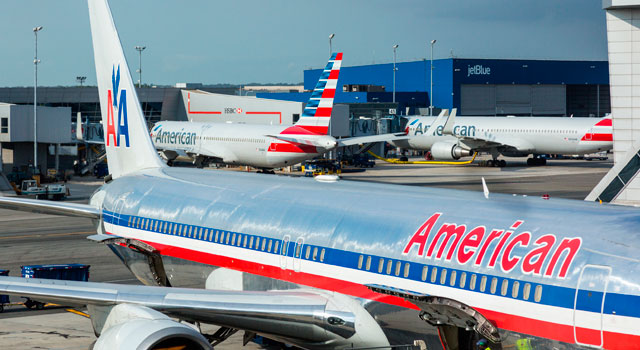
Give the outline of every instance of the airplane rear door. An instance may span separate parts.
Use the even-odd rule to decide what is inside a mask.
[[[574,337],[577,344],[593,347],[603,347],[602,321],[603,310],[609,277],[611,273],[611,268],[606,266],[586,265],[581,272],[575,295],[574,308]]]

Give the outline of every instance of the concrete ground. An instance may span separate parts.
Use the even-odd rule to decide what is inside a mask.
[[[393,183],[417,186],[430,186],[482,191],[481,178],[484,177],[491,192],[540,196],[546,194],[555,197],[583,199],[613,164],[609,161],[553,160],[545,166],[527,167],[523,159],[506,159],[509,163],[506,168],[488,168],[476,166],[399,165],[377,162],[376,167],[362,172],[343,173],[343,181],[367,181]],[[107,247],[89,241],[85,238],[96,231],[91,220],[0,210],[0,269],[10,269],[10,276],[19,276],[21,265],[56,263],[76,263],[91,264],[91,281],[123,283],[139,283]],[[65,308],[50,306],[43,310],[29,310],[20,304],[21,298],[12,298],[12,305],[7,305],[4,313],[0,313],[0,349],[87,349],[95,339],[89,319],[67,312]],[[70,201],[86,202],[91,194],[103,181],[92,178],[79,178],[69,182],[71,193]],[[215,349],[236,349],[241,347],[242,336],[241,331]],[[258,345],[251,343],[246,347],[256,349]]]

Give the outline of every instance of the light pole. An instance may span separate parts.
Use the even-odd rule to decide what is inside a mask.
[[[34,170],[38,175],[37,154],[37,68],[40,61],[37,54],[37,42],[38,32],[44,28],[41,26],[33,27],[33,31],[35,36],[35,45],[34,68],[34,127],[34,160],[33,167],[34,165]]]
[[[81,88],[82,87],[85,80],[86,80],[86,76],[77,76],[76,79],[80,84]]]
[[[141,60],[142,50],[143,52],[146,48],[146,46],[135,46],[135,48],[139,53],[139,67],[138,71],[139,73],[138,88],[140,88],[142,83],[142,77]]]
[[[396,101],[395,97],[396,89],[396,69],[397,71],[396,64],[396,51],[399,45],[397,44],[393,45],[394,60],[393,63],[393,101],[391,102],[395,103]]]
[[[431,45],[431,49],[430,70],[430,96],[429,94],[430,100],[430,104],[429,108],[431,117],[433,114],[433,49],[434,45],[436,42],[435,38],[433,41],[432,39],[430,43]]]
[[[333,52],[332,49],[332,40],[335,36],[335,34],[333,33],[329,35],[329,40],[330,52],[330,56],[331,56]]]

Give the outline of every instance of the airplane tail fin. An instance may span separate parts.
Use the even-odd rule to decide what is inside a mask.
[[[300,119],[295,125],[311,134],[317,134],[326,135],[328,131],[335,93],[336,91],[338,78],[342,60],[342,53],[333,53],[325,68],[321,74],[316,86],[306,106]]]
[[[129,173],[148,168],[156,168],[165,166],[160,160],[151,141],[146,123],[127,63],[123,52],[122,47],[111,13],[107,0],[88,0],[91,29],[103,126],[106,151],[110,172],[113,178]]]

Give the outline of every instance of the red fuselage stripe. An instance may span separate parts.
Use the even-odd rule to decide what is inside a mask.
[[[607,133],[586,133],[581,140],[582,141],[613,141],[613,138],[611,133],[605,134]]]

